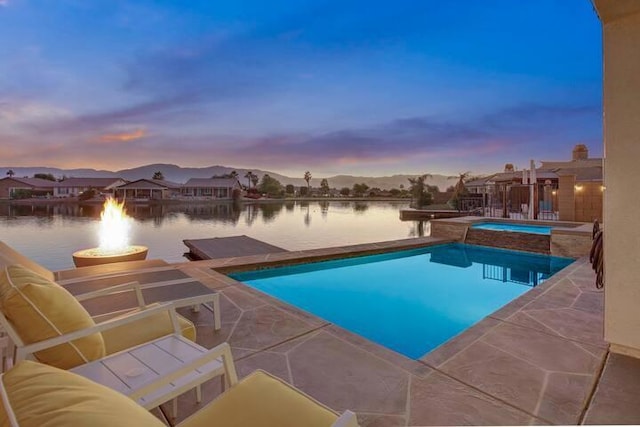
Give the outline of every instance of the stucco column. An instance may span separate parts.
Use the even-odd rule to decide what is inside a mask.
[[[604,69],[603,102],[604,109],[605,185],[604,205],[605,301],[605,339],[611,343],[611,350],[640,358],[640,200],[638,186],[640,179],[640,95],[640,0],[593,0],[603,26]]]

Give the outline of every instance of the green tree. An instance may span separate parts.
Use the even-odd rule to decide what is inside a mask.
[[[459,173],[457,177],[449,177],[453,179],[457,178],[458,180],[454,187],[452,196],[448,203],[453,209],[460,209],[460,199],[465,196],[470,194],[465,185],[465,180],[470,176],[470,172],[466,171],[468,172]]]
[[[361,197],[366,193],[369,188],[369,186],[368,185],[364,183],[360,183],[360,184],[357,183],[353,185],[353,192],[356,197]]]
[[[290,184],[289,184],[285,186],[285,190],[286,194],[294,194],[295,190],[294,186]]]
[[[6,173],[7,176],[11,178],[12,177],[16,174],[15,173],[12,169],[9,169]]]
[[[309,194],[310,192],[310,180],[312,179],[312,175],[311,175],[310,171],[306,171],[304,174],[304,179],[307,183],[307,187]]]
[[[49,174],[41,173],[36,173],[35,175],[34,173],[34,178],[37,178],[52,181],[56,181],[55,177],[50,173]]]
[[[302,196],[307,196],[308,194],[308,188],[306,187],[301,187],[299,191],[299,195]]]
[[[320,183],[321,193],[325,195],[328,194],[329,194],[330,189],[328,181],[326,178],[323,178]]]
[[[431,204],[432,200],[432,196],[430,192],[426,191],[429,186],[424,182],[432,176],[429,174],[424,174],[414,178],[409,178],[410,188],[409,190],[411,194],[413,199],[412,203],[416,208],[420,208],[427,205]]]
[[[349,196],[351,192],[351,189],[347,187],[344,187],[340,189],[340,194],[344,196]]]
[[[156,171],[153,175],[152,179],[157,180],[164,180],[165,178],[162,172],[160,171]]]
[[[271,177],[267,174],[264,174],[258,188],[261,193],[264,193],[272,197],[276,197],[281,196],[283,191],[283,187],[281,183],[275,178]]]
[[[259,181],[259,178],[257,174],[254,174],[252,173],[250,178],[254,188],[258,185]]]

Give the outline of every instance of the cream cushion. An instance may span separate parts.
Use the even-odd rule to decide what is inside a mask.
[[[30,361],[22,361],[2,376],[3,397],[0,408],[0,425],[9,426],[7,405],[11,408],[19,425],[23,427],[46,427],[79,426],[110,427],[121,426],[162,427],[163,423],[142,407],[128,397],[73,373]]]
[[[228,427],[260,426],[265,427],[329,427],[338,419],[338,415],[327,407],[283,381],[261,370],[257,370],[222,394],[205,407],[179,424],[179,427],[193,427],[217,425]]]
[[[161,311],[152,315],[124,325],[102,331],[102,335],[104,340],[106,350],[106,354],[112,354],[138,345],[142,343],[151,341],[166,335],[174,333],[173,326],[171,322],[169,311]],[[184,317],[177,315],[177,317],[181,333],[184,337],[192,341],[196,342],[196,330],[194,324]],[[158,304],[150,304],[148,309],[154,306]]]
[[[64,288],[52,281],[20,265],[12,265],[4,268],[0,275],[0,309],[16,331],[25,344],[31,344],[79,330],[95,326],[93,319],[79,302]],[[36,358],[44,363],[64,369],[68,369],[105,356],[105,346],[101,333],[96,333],[91,335],[35,353]]]

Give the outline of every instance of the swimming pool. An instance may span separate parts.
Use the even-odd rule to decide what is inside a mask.
[[[480,223],[472,225],[472,228],[489,230],[496,231],[504,231],[526,233],[537,234],[550,235],[552,227],[551,226],[529,225],[525,224],[507,223],[498,223],[489,222],[485,223]]]
[[[398,252],[230,274],[232,278],[329,321],[411,358],[417,359],[543,281],[573,261],[569,259],[454,243]]]

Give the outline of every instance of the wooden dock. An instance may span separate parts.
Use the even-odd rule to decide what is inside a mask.
[[[400,221],[424,221],[432,219],[451,218],[468,216],[473,213],[470,211],[446,210],[426,209],[400,209]]]
[[[226,258],[253,255],[261,255],[271,253],[288,252],[287,250],[249,237],[244,235],[238,236],[216,238],[198,239],[189,239],[183,240],[184,244],[189,248],[188,258],[195,260],[204,260],[220,258]]]

